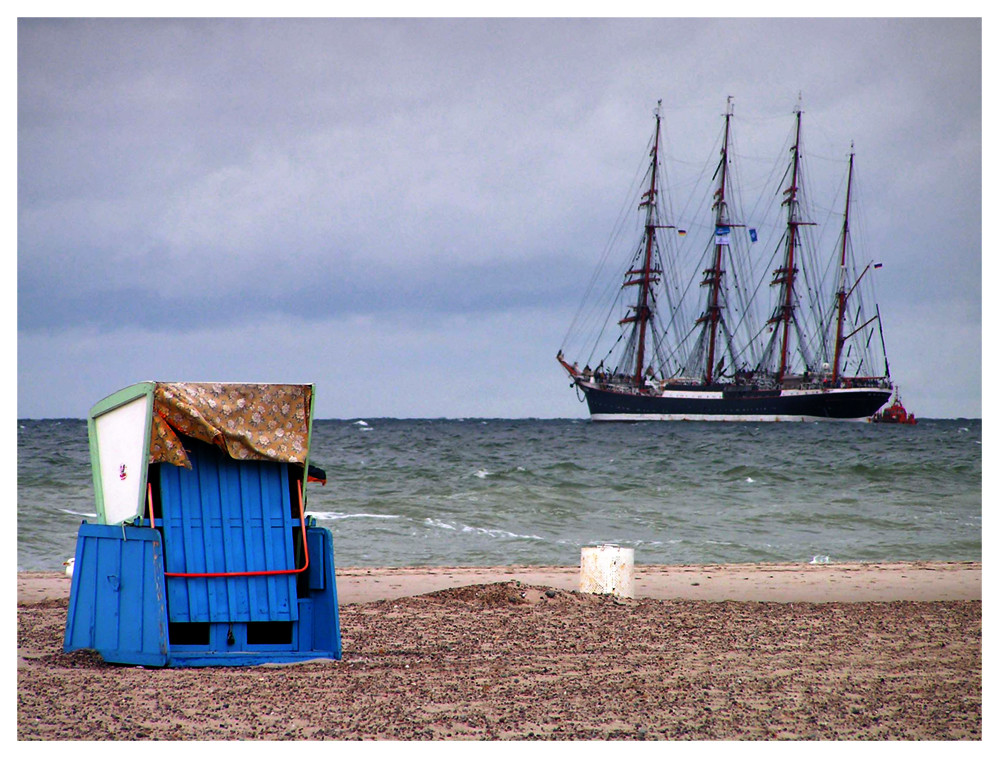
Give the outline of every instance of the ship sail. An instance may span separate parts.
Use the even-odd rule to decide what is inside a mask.
[[[701,256],[686,256],[694,246],[677,245],[685,231],[666,217],[668,184],[661,162],[661,109],[658,103],[648,162],[636,204],[642,223],[638,243],[634,243],[611,308],[596,320],[586,306],[602,277],[600,269],[557,357],[586,402],[594,420],[666,420],[803,421],[821,419],[867,419],[886,403],[892,390],[881,332],[881,317],[870,286],[873,261],[857,273],[850,225],[855,167],[853,145],[849,159],[843,220],[835,253],[825,270],[820,264],[808,230],[815,225],[806,202],[801,108],[796,108],[788,164],[780,193],[783,232],[765,269],[756,263],[746,247],[757,242],[757,229],[746,224],[739,204],[732,151],[733,103],[730,97],[724,118],[718,162],[712,175],[710,233]],[[576,327],[589,323],[598,327],[589,348],[569,347]],[[883,349],[880,366],[874,354],[879,344]]]

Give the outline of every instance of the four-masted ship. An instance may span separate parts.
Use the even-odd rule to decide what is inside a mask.
[[[710,228],[697,265],[685,272],[676,241],[684,240],[685,230],[667,222],[660,160],[662,151],[660,105],[656,110],[648,167],[637,203],[643,225],[611,307],[599,325],[589,353],[569,359],[564,351],[580,318],[580,313],[556,357],[586,401],[594,421],[673,420],[766,421],[868,420],[889,400],[892,389],[877,303],[862,297],[866,276],[881,265],[870,261],[859,273],[854,259],[850,225],[854,174],[853,144],[847,168],[846,197],[835,254],[822,272],[809,270],[816,256],[806,251],[814,222],[806,217],[803,195],[802,110],[797,108],[787,167],[781,183],[781,220],[775,225],[773,253],[765,269],[747,253],[757,241],[757,229],[740,221],[734,199],[732,145],[732,102],[729,98],[722,132],[720,156],[712,181]],[[764,305],[767,315],[755,314]]]

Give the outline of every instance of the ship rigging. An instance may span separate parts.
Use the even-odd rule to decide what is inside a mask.
[[[781,223],[748,224],[740,206],[733,149],[734,102],[728,98],[707,212],[710,223],[701,255],[691,256],[694,245],[683,245],[687,230],[707,227],[696,219],[685,225],[671,223],[665,198],[669,184],[663,168],[661,104],[657,106],[648,162],[636,204],[642,226],[605,319],[596,322],[588,305],[601,276],[600,271],[556,358],[588,403],[593,420],[665,420],[802,421],[822,419],[868,419],[887,402],[892,390],[879,310],[874,300],[870,274],[881,265],[870,261],[858,273],[851,236],[855,157],[853,143],[848,161],[845,198],[835,253],[825,271],[819,264],[810,233],[818,224],[810,218],[806,194],[802,108],[797,106],[788,159],[779,188]],[[572,339],[597,323],[597,336],[582,350],[584,369],[567,357]],[[758,246],[758,229],[778,229],[770,261],[750,255],[749,248]],[[769,315],[762,320],[757,313],[763,307]]]

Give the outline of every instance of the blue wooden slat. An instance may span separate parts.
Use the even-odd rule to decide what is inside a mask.
[[[292,567],[296,566],[293,537],[293,528],[299,523],[291,519],[291,506],[288,468],[284,467],[281,471],[276,486],[280,489],[281,497],[274,523],[275,539],[279,533],[284,538],[280,542],[276,540],[275,544],[281,546],[282,562],[287,566]],[[297,619],[296,586],[296,577],[292,575],[283,577],[289,589],[282,600],[289,619]]]
[[[185,554],[185,566],[176,571],[198,573],[207,572],[202,537],[204,529],[201,501],[200,473],[201,465],[200,456],[191,456],[192,469],[189,473],[181,469],[177,470],[181,486],[181,501],[172,512],[172,517],[180,522],[182,531]],[[185,583],[189,608],[189,621],[199,622],[210,621],[206,581],[200,578],[171,578],[176,584]],[[167,545],[168,552],[172,546]]]
[[[240,516],[242,521],[242,535],[245,557],[251,557],[257,554],[257,547],[253,525],[253,509],[250,496],[245,497],[241,495],[237,512]],[[262,607],[259,598],[260,583],[254,578],[248,578],[247,587],[247,607],[248,619],[254,616]],[[237,478],[241,494],[245,491],[248,495],[251,491],[247,483],[250,473],[247,468],[240,468],[237,472]]]
[[[223,540],[226,550],[226,571],[247,571],[248,566],[241,534],[243,525],[237,518],[240,514],[232,506],[221,518],[221,528]],[[242,620],[249,619],[249,606],[246,601],[248,593],[248,578],[236,577],[225,583],[228,605],[232,619]],[[237,469],[233,467],[225,467],[220,470],[219,488],[221,501],[232,504],[241,504],[238,484]]]
[[[225,559],[225,544],[221,537],[222,505],[219,484],[222,469],[217,460],[209,457],[201,457],[199,461],[198,471],[199,499],[202,527],[198,537],[198,551],[204,559],[204,571],[212,573],[229,571]],[[226,599],[226,580],[219,578],[199,578],[193,582],[204,584],[209,621],[231,620]]]
[[[283,541],[273,539],[273,525],[275,500],[271,481],[261,477],[262,472],[258,472],[259,484],[261,496],[261,527],[264,544],[264,555],[265,565],[270,568],[280,566],[291,566],[283,563],[279,564],[282,558],[278,550],[282,545]],[[281,619],[280,610],[281,599],[278,577],[272,576],[267,578],[267,592],[269,608],[276,612],[276,619]],[[280,508],[280,496],[277,502]]]
[[[98,544],[95,581],[96,586],[95,601],[94,637],[95,647],[99,650],[118,650],[118,635],[120,627],[118,586],[120,582],[120,544],[111,550],[100,550],[110,546],[103,542]]]
[[[64,643],[64,649],[68,651],[83,648],[92,647],[96,614],[96,600],[94,596],[96,591],[91,580],[84,578],[97,578],[97,546],[96,542],[85,539],[85,531],[88,526],[85,522],[79,529],[76,548],[74,572],[71,584],[71,592]]]
[[[258,472],[252,467],[243,467],[241,471],[241,486],[242,500],[247,518],[244,528],[249,534],[248,547],[248,556],[255,567],[268,570],[266,559],[266,539],[261,527],[264,519]],[[256,619],[266,615],[271,603],[267,578],[255,577],[250,580],[252,591],[251,618]]]
[[[180,484],[176,478],[161,476],[159,480],[158,500],[159,504],[156,516],[157,527],[161,530],[166,544],[171,546],[171,550],[165,553],[165,571],[177,571],[176,567],[183,566],[183,548],[180,536],[179,525],[176,521],[168,518],[166,514],[166,509],[179,502],[178,488]],[[186,600],[186,588],[177,586],[168,578],[166,582],[171,601],[171,616],[186,614],[187,607]]]
[[[168,640],[166,606],[166,593],[162,552],[162,540],[158,533],[150,536],[150,547],[143,559],[138,561],[141,571],[141,590],[137,597],[131,597],[132,608],[144,608],[139,621],[142,651],[168,656]]]

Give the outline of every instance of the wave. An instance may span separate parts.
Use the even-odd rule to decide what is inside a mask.
[[[756,482],[759,480],[767,480],[781,482],[791,482],[793,478],[783,473],[773,470],[763,470],[758,467],[743,465],[738,465],[721,471],[720,475],[727,479],[748,482]]]
[[[473,475],[482,479],[488,477],[504,477],[517,476],[525,474],[530,474],[528,470],[523,466],[519,465],[515,466],[498,468],[496,471],[481,467]]]
[[[336,533],[337,562],[344,565],[426,563],[497,565],[511,563],[572,565],[579,561],[578,547],[603,540],[637,548],[637,562],[650,564],[775,561],[805,562],[828,555],[832,561],[909,558],[981,560],[982,512],[981,422],[927,423],[902,431],[880,425],[599,425],[587,421],[451,420],[401,420],[352,418],[316,421],[309,457],[328,471],[327,487],[310,489],[309,514]],[[18,437],[17,472],[18,566],[60,569],[62,560],[73,553],[80,520],[96,520],[86,423],[21,422]]]
[[[98,515],[96,513],[76,511],[74,510],[62,508],[58,508],[57,510],[64,513],[74,516],[79,516],[87,518],[96,519]]]
[[[398,519],[403,518],[399,515],[387,514],[353,513],[327,512],[315,512],[309,511],[307,515],[315,517],[317,520],[331,521],[360,518],[361,519]]]
[[[545,541],[544,537],[532,534],[520,534],[496,528],[491,528],[477,527],[461,524],[451,524],[442,520],[431,518],[426,518],[423,523],[432,527],[465,533],[472,533],[496,538],[522,540]]]

